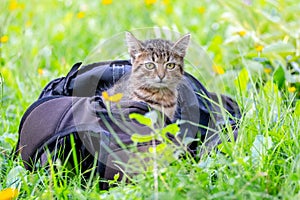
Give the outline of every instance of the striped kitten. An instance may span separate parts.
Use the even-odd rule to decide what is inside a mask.
[[[184,58],[190,39],[190,34],[185,35],[174,43],[170,41],[161,39],[154,39],[143,41],[138,40],[134,35],[129,32],[126,32],[126,41],[131,59],[132,63],[132,70],[129,78],[125,96],[132,100],[145,102],[153,108],[162,112],[171,119],[173,119],[176,108],[178,95],[177,88],[181,80],[184,73]]]

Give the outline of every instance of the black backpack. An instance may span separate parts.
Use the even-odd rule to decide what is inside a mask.
[[[122,76],[131,72],[131,63],[127,60],[117,60],[97,63],[83,66],[79,63],[75,64],[66,76],[53,80],[44,88],[37,101],[32,104],[23,115],[19,128],[19,138],[16,151],[20,153],[26,169],[33,170],[46,164],[50,154],[52,159],[74,159],[78,161],[81,170],[91,170],[94,165],[99,176],[106,180],[113,180],[115,174],[119,173],[121,178],[128,168],[119,166],[120,162],[127,163],[135,154],[129,150],[135,148],[135,152],[147,152],[153,144],[157,145],[162,142],[158,140],[140,142],[132,142],[132,133],[138,133],[143,136],[147,136],[152,132],[150,128],[129,117],[131,113],[137,113],[143,115],[149,112],[149,107],[145,102],[124,101],[108,104],[102,96],[102,92],[114,85]],[[238,132],[237,121],[241,116],[237,103],[229,97],[208,92],[203,85],[190,74],[185,73],[181,90],[182,94],[178,101],[178,107],[173,122],[165,116],[160,125],[164,127],[173,123],[180,119],[180,132],[176,135],[167,133],[168,140],[179,146],[185,138],[189,138],[187,153],[196,158],[211,150],[223,141],[218,133],[219,133],[229,125],[233,130],[235,140]],[[101,188],[106,189],[109,185],[102,183]],[[69,155],[72,150],[76,158]],[[227,113],[225,117],[224,111]]]

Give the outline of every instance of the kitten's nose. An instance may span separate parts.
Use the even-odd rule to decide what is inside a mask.
[[[158,76],[161,82],[164,78],[166,76],[164,75],[166,74],[158,74]]]

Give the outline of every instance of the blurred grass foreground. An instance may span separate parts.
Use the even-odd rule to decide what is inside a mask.
[[[223,1],[136,0],[132,1],[104,0],[87,1],[63,0],[2,0],[0,6],[0,97],[1,101],[0,130],[0,189],[7,192],[9,188],[18,189],[19,199],[100,199],[143,199],[147,198],[200,199],[300,199],[300,123],[300,22],[299,18],[300,4],[298,0],[245,0]],[[80,176],[64,177],[60,171],[50,174],[43,172],[34,173],[26,172],[20,160],[14,161],[9,155],[17,141],[19,122],[26,108],[36,100],[43,87],[52,79],[66,75],[75,62],[84,61],[92,55],[96,47],[116,35],[128,30],[144,29],[142,28],[157,27],[166,28],[179,33],[191,33],[193,42],[201,47],[212,62],[204,67],[186,69],[201,80],[209,90],[228,94],[237,100],[244,114],[241,120],[238,140],[234,143],[222,146],[224,154],[213,154],[198,162],[181,161],[177,164],[161,170],[157,182],[159,190],[153,191],[153,175],[146,173],[136,177],[137,184],[121,184],[107,192],[99,190],[93,180],[89,180],[86,188],[82,187]]]

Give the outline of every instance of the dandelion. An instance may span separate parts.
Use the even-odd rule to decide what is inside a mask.
[[[14,11],[14,10],[18,9],[18,2],[14,0],[10,1],[9,5],[9,9],[10,11]]]
[[[246,35],[246,31],[244,30],[240,30],[242,31],[238,31],[237,34],[242,37]]]
[[[265,48],[264,47],[263,45],[256,45],[255,48],[257,52],[263,52],[261,51]]]
[[[44,70],[41,68],[38,69],[38,74],[41,75],[43,75],[44,74]]]
[[[272,71],[272,69],[270,68],[264,68],[264,72],[268,74],[270,74]]]
[[[290,93],[294,93],[296,91],[296,87],[292,86],[290,86],[289,88],[288,86],[288,90]]]
[[[201,7],[197,7],[199,8],[197,9],[200,14],[204,14],[206,10],[207,9],[203,6],[199,6]]]
[[[105,90],[103,93],[102,91],[102,96],[104,100],[117,103],[118,102],[122,99],[123,95],[122,93],[118,93],[114,95],[110,96],[109,95]]]
[[[102,4],[105,5],[107,5],[112,4],[112,0],[102,0]]]
[[[147,5],[151,5],[156,3],[156,0],[145,0],[145,4]]]
[[[7,35],[5,35],[0,38],[0,43],[6,43],[8,40],[9,39]]]
[[[217,74],[221,75],[225,73],[225,69],[224,71],[223,67],[216,65],[213,66],[213,71]]]
[[[81,11],[77,13],[77,18],[80,19],[85,17],[85,12]]]
[[[15,0],[11,0],[9,4],[9,11],[13,11],[18,9],[22,9],[20,10],[24,9],[24,4],[19,3]]]
[[[8,188],[6,189],[5,189],[1,191],[0,192],[0,199],[3,200],[11,200],[17,197],[18,193],[18,190],[12,188]]]

